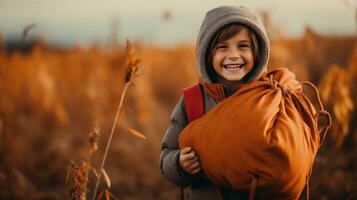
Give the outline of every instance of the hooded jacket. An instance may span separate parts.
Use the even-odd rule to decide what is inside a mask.
[[[229,96],[230,92],[228,86],[213,82],[209,77],[207,69],[208,64],[206,59],[206,55],[210,43],[215,33],[228,24],[236,23],[244,25],[250,28],[256,35],[258,42],[258,50],[261,57],[260,62],[254,63],[254,66],[247,81],[253,81],[266,71],[269,55],[269,43],[265,29],[262,23],[254,13],[242,6],[237,7],[229,6],[222,6],[211,10],[207,13],[203,21],[197,38],[196,55],[196,66],[200,79],[200,83],[203,87],[204,109],[206,113],[222,100]],[[210,180],[203,178],[199,175],[189,175],[179,166],[179,148],[178,139],[179,135],[188,123],[187,120],[185,104],[182,95],[173,111],[168,128],[163,139],[162,144],[160,158],[160,167],[162,174],[168,178],[174,184],[183,187],[189,187],[188,195],[190,200],[213,200],[217,199],[216,191],[214,185]],[[247,195],[231,189],[225,188],[220,188],[224,199],[248,199]]]

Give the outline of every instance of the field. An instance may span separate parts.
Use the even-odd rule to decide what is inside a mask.
[[[68,192],[72,187],[66,180],[68,161],[74,161],[78,166],[83,159],[88,161],[89,135],[95,128],[100,130],[99,147],[98,152],[92,156],[90,161],[94,167],[98,168],[108,139],[123,89],[126,70],[126,58],[125,47],[120,45],[106,46],[95,44],[87,48],[77,46],[65,49],[56,48],[50,44],[40,40],[20,48],[7,50],[4,42],[0,41],[0,199],[68,199]],[[128,200],[161,199],[179,199],[179,189],[171,184],[159,173],[159,157],[162,138],[168,125],[171,112],[183,89],[198,80],[195,68],[195,47],[191,44],[181,44],[172,48],[166,48],[139,43],[133,43],[136,55],[141,60],[138,75],[129,89],[124,101],[124,109],[119,118],[105,168],[111,181],[110,192],[120,199]],[[356,38],[351,36],[332,36],[320,35],[307,28],[304,35],[300,38],[294,39],[281,37],[273,39],[269,68],[286,67],[296,73],[298,80],[309,80],[318,85],[324,104],[333,117],[333,125],[316,159],[310,186],[310,199],[357,199],[357,111],[357,59]],[[128,132],[124,127],[134,128],[144,134],[146,139],[141,139]],[[90,199],[95,183],[95,177],[90,172],[88,186]],[[101,182],[100,191],[104,186],[104,181]]]

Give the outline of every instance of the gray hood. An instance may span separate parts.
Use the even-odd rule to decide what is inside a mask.
[[[210,10],[206,15],[202,23],[197,40],[196,53],[196,67],[201,79],[207,83],[212,83],[207,72],[206,68],[208,64],[205,57],[210,42],[215,33],[223,27],[228,24],[234,23],[238,23],[244,25],[248,27],[253,31],[254,31],[257,37],[261,59],[259,63],[254,63],[253,71],[248,81],[254,80],[256,78],[264,71],[266,71],[267,63],[268,63],[270,47],[269,48],[269,43],[265,29],[261,21],[257,17],[254,13],[245,7],[241,6],[237,7],[229,6],[222,6],[217,8]]]

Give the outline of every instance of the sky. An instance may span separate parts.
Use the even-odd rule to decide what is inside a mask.
[[[256,12],[267,11],[270,15],[273,24],[280,27],[281,31],[288,36],[296,37],[302,34],[307,24],[319,33],[327,34],[350,35],[355,34],[356,26],[355,12],[357,7],[357,0],[250,0],[246,1],[238,0],[60,0],[0,0],[0,31],[5,38],[12,37],[20,37],[25,26],[31,24],[35,24],[35,28],[28,34],[33,37],[38,36],[50,41],[67,45],[76,44],[88,45],[96,41],[103,43],[108,42],[112,33],[113,27],[117,27],[117,36],[121,42],[126,39],[139,40],[151,43],[167,45],[185,42],[194,42],[198,33],[199,28],[206,12],[215,7],[223,5],[243,5]],[[167,21],[163,17],[164,11],[170,11],[171,16]]]

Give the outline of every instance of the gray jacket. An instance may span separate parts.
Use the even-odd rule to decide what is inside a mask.
[[[197,41],[196,54],[196,68],[201,79],[208,84],[213,83],[210,79],[206,68],[208,64],[206,59],[206,52],[210,42],[215,33],[223,27],[232,23],[239,23],[248,26],[256,35],[258,40],[259,52],[261,58],[259,62],[255,62],[250,78],[247,81],[253,80],[266,70],[269,54],[269,42],[263,25],[256,15],[246,8],[242,7],[223,6],[213,9],[207,13],[201,26]],[[178,136],[187,124],[187,119],[185,105],[182,96],[175,107],[171,117],[169,126],[163,139],[160,158],[160,167],[162,174],[168,178],[172,183],[178,186],[189,187],[189,195],[191,200],[213,200],[217,199],[216,191],[212,182],[199,175],[192,176],[184,172],[179,165],[179,151]],[[248,199],[246,195],[230,189],[225,188],[221,188],[221,193],[224,199]],[[216,100],[203,90],[205,112],[207,112],[217,104]],[[226,92],[226,97],[232,93],[231,89],[225,86]]]

